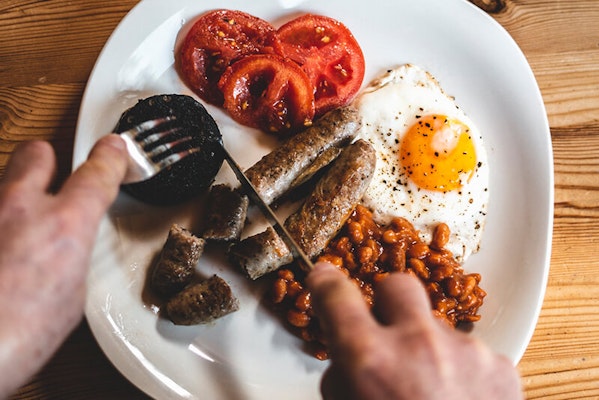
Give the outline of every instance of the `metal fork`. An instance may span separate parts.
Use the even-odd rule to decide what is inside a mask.
[[[222,149],[225,159],[236,176],[243,190],[260,210],[266,218],[268,222],[289,248],[293,256],[300,264],[304,269],[309,271],[314,269],[313,264],[308,256],[288,231],[283,223],[274,212],[270,206],[264,201],[254,186],[231,155],[227,150],[223,144]]]
[[[128,130],[119,133],[126,143],[129,156],[129,161],[126,175],[122,183],[132,183],[146,180],[154,176],[166,168],[190,155],[200,150],[196,147],[187,149],[173,153],[170,149],[193,140],[191,136],[178,137],[174,134],[180,130],[180,127],[169,127],[168,123],[175,120],[175,117],[168,117],[146,121]]]
[[[175,117],[166,117],[144,122],[126,131],[119,133],[126,143],[129,155],[129,163],[124,183],[140,182],[150,178],[169,166],[198,151],[200,148],[194,147],[173,153],[169,150],[193,139],[189,136],[168,141],[169,137],[181,129],[178,127],[165,128],[168,122],[175,120]],[[270,224],[286,244],[295,258],[301,261],[308,270],[314,269],[309,258],[289,233],[282,222],[260,196],[252,184],[222,143],[221,144],[224,158],[234,172],[246,193],[261,210]]]

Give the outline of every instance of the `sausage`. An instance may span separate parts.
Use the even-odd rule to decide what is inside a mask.
[[[202,237],[207,240],[224,241],[238,240],[245,224],[249,202],[249,198],[238,191],[225,184],[212,185],[208,198],[206,212],[206,225],[203,232]]]
[[[233,312],[239,310],[239,303],[236,297],[234,296],[230,287],[224,280],[216,275],[213,276],[201,282],[190,285],[172,297],[166,304],[166,311],[168,316],[172,322],[178,325],[190,325],[207,323]]]
[[[341,228],[363,196],[371,180],[376,164],[376,154],[372,146],[364,140],[359,140],[344,149],[326,173],[318,182],[313,191],[300,208],[285,221],[285,226],[291,235],[310,258],[316,257]],[[291,252],[274,230],[270,227],[267,231],[245,239],[230,248],[229,257],[252,279],[256,279],[292,261]]]
[[[355,137],[361,125],[361,120],[357,110],[349,105],[331,111],[324,115],[306,130],[293,136],[280,146],[265,156],[245,172],[248,178],[266,203],[270,204],[294,187],[305,181],[316,172],[313,167],[317,165],[321,168],[327,165],[338,155],[339,151],[334,151],[335,148],[341,149],[351,142]],[[314,161],[320,158],[319,162]]]
[[[293,256],[284,242],[278,235],[272,227],[268,227],[265,231],[246,238],[230,247],[228,254],[234,264],[240,266],[249,278],[254,280],[264,275],[277,269],[281,266],[293,262]]]
[[[166,242],[163,247],[158,261],[152,273],[150,283],[151,289],[156,293],[163,296],[169,296],[177,292],[187,285],[193,278],[195,271],[195,267],[203,251],[205,243],[205,239],[197,237],[187,230],[176,224],[171,226]]]
[[[324,176],[319,180],[311,194],[299,210],[290,216],[285,222],[285,226],[291,235],[310,258],[314,258],[321,253],[328,243],[339,231],[363,196],[372,178],[376,163],[376,154],[374,148],[367,142],[363,140],[358,140],[344,150]]]

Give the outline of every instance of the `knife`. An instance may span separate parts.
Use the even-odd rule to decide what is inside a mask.
[[[303,263],[308,270],[312,270],[314,268],[313,264],[307,255],[290,234],[271,208],[261,197],[254,186],[243,172],[237,163],[223,145],[222,148],[225,159],[235,174],[242,187],[243,190],[264,215],[269,223],[289,248],[294,258]]]

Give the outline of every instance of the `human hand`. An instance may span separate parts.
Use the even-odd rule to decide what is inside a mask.
[[[100,140],[92,150],[87,161],[72,174],[56,194],[48,193],[57,167],[53,148],[47,142],[30,142],[18,147],[7,165],[4,178],[0,183],[0,230],[2,237],[0,244],[0,353],[0,398],[4,398],[20,386],[47,361],[81,319],[85,296],[85,284],[90,256],[99,223],[106,210],[115,199],[126,168],[126,153],[124,142],[114,134]]]
[[[481,341],[462,332],[451,329],[432,315],[430,303],[426,292],[417,279],[406,274],[394,273],[377,285],[374,309],[375,318],[363,300],[359,289],[342,273],[331,264],[320,262],[308,276],[306,282],[312,293],[313,306],[318,317],[331,354],[331,365],[322,380],[321,389],[324,399],[407,399],[411,400],[436,399],[482,399],[489,400],[523,399],[518,373],[508,360],[491,352]]]

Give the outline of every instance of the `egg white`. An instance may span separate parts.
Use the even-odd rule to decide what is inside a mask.
[[[411,221],[425,242],[430,242],[434,227],[441,222],[447,223],[451,231],[450,240],[446,248],[452,252],[458,260],[464,261],[472,253],[478,251],[485,221],[489,196],[489,168],[481,134],[471,119],[455,104],[454,99],[447,95],[437,81],[431,74],[415,65],[407,64],[388,71],[365,88],[355,102],[363,120],[363,126],[358,135],[372,144],[377,153],[377,164],[373,179],[363,199],[364,205],[371,209],[377,222],[387,224],[396,216],[403,217]],[[464,180],[461,188],[444,192],[421,189],[410,179],[400,162],[400,143],[407,130],[426,114],[440,114],[460,121],[469,127],[477,158],[477,166],[472,176]]]

